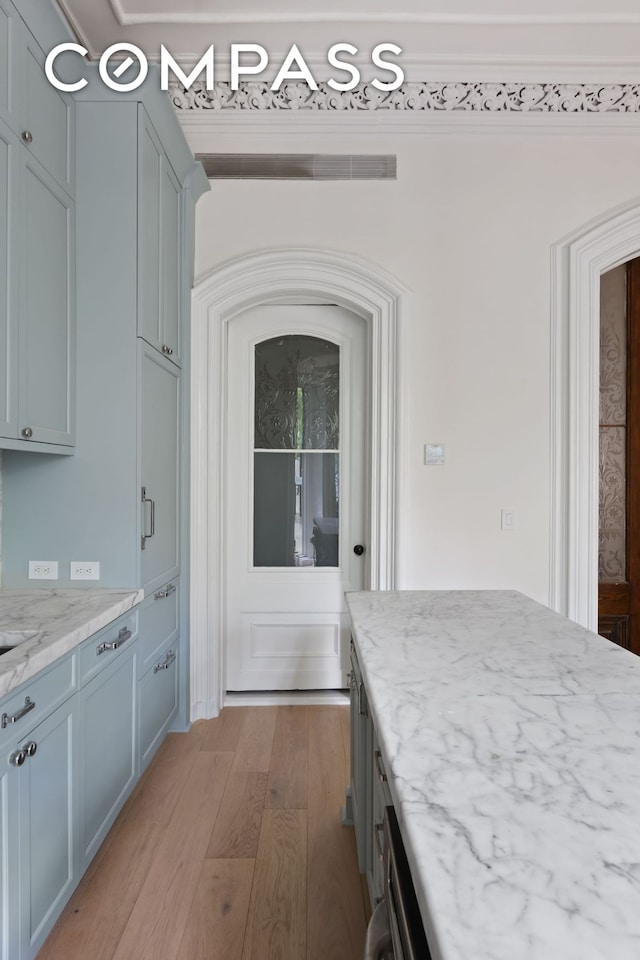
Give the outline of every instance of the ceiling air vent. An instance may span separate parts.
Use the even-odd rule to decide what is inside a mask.
[[[208,179],[275,179],[298,180],[396,180],[396,155],[338,155],[316,154],[196,154],[196,159],[202,163]]]

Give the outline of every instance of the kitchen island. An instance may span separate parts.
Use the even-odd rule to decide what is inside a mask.
[[[414,885],[433,960],[638,960],[640,945],[640,659],[513,590],[348,593],[353,637],[369,708],[411,870]]]

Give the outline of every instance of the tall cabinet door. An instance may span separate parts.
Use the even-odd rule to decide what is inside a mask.
[[[9,282],[14,270],[15,244],[13,240],[13,231],[16,225],[16,213],[15,192],[12,188],[13,168],[17,161],[17,153],[20,148],[13,134],[0,121],[0,436],[17,437],[17,343],[14,334],[17,325],[16,308],[16,285]]]
[[[141,392],[140,405],[140,500],[141,518],[141,578],[146,594],[158,588],[179,574],[179,540],[178,535],[179,481],[180,369],[143,341],[138,341]]]
[[[74,210],[72,201],[36,164],[28,160],[23,169],[23,190],[22,227],[24,240],[22,271],[22,299],[20,333],[20,412],[19,435],[38,441],[70,445],[74,442],[73,387],[73,253],[72,246]]]

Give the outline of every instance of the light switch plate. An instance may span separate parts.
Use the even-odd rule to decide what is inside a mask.
[[[515,511],[512,509],[502,509],[501,514],[501,530],[510,530],[515,528],[516,524]]]
[[[426,443],[424,449],[424,461],[425,465],[440,465],[445,463],[445,445],[442,443]]]

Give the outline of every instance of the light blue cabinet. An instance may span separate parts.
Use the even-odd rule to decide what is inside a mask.
[[[13,188],[13,172],[16,162],[16,153],[19,148],[16,136],[0,121],[0,209],[7,214],[0,220],[0,436],[17,436],[17,339],[12,336],[12,325],[17,314],[17,286],[13,279],[15,272],[15,250],[13,246],[13,227],[17,213],[16,206],[16,192]],[[0,57],[0,69],[5,66]]]
[[[13,6],[6,0],[0,0],[0,117],[10,128],[17,130],[19,122],[19,99],[21,92],[18,81],[19,77],[19,65],[21,61],[21,54],[24,49],[24,27]]]
[[[74,103],[49,84],[43,72],[44,53],[8,0],[0,0],[0,55],[7,50],[0,66],[0,293],[3,314],[0,323],[0,447],[45,452],[69,453],[74,442],[74,228]]]
[[[155,663],[139,683],[139,727],[140,761],[141,770],[145,769],[163,740],[169,725],[176,712],[178,704],[178,662],[179,650],[175,641],[161,650]]]
[[[73,299],[74,215],[73,203],[68,195],[28,156],[23,167],[23,190],[21,207],[22,247],[20,253],[21,281],[19,319],[19,373],[18,438],[47,444],[72,445],[74,441],[74,314]]]
[[[18,820],[17,782],[14,769],[4,762],[0,771],[0,960],[11,960],[18,956],[19,926],[17,920],[19,913],[19,874],[14,865],[19,862],[18,839],[19,818]]]
[[[74,786],[76,771],[74,752],[77,720],[75,698],[71,698],[16,743],[12,758],[24,751],[27,755],[22,765],[14,767],[10,758],[11,773],[17,781],[19,871],[12,871],[12,882],[18,882],[20,893],[18,951],[11,954],[11,960],[32,960],[76,884],[75,849],[75,803],[77,792]]]
[[[74,193],[74,125],[75,107],[72,99],[61,94],[47,79],[44,70],[45,55],[33,36],[25,28],[26,46],[26,55],[20,64],[23,68],[24,102],[23,114],[19,133],[27,151],[71,197]]]
[[[0,960],[33,960],[134,786],[139,775],[137,610],[122,616],[0,701]]]
[[[121,654],[117,655],[79,692],[80,744],[79,752],[80,788],[80,835],[79,856],[81,873],[86,868],[102,842],[135,783],[137,774],[136,727],[137,687],[136,662],[137,657],[135,639],[131,637]],[[91,654],[97,658],[97,654],[92,649]]]
[[[0,878],[2,925],[0,936],[2,960],[32,960],[77,882],[76,848],[76,751],[77,717],[75,710],[77,682],[74,654],[63,658],[0,700],[0,834],[1,863]]]
[[[174,363],[181,364],[181,312],[180,293],[181,259],[180,186],[158,137],[145,111],[140,107],[138,153],[139,182],[138,211],[138,261],[139,265],[138,308],[138,335],[171,359]]]
[[[347,788],[347,800],[342,812],[342,823],[354,827],[359,869],[366,877],[370,902],[373,909],[384,897],[383,836],[383,819],[385,807],[393,803],[381,750],[369,705],[361,667],[353,639],[351,645],[350,702],[350,782]]]
[[[351,733],[350,766],[350,781],[347,791],[347,799],[342,818],[344,824],[353,824],[355,833],[360,873],[367,874],[371,871],[372,855],[372,834],[370,829],[372,801],[372,742],[373,730],[362,673],[353,641],[351,641],[350,704],[350,729]]]
[[[138,344],[141,396],[139,412],[140,418],[141,506],[141,581],[148,595],[179,574],[179,543],[180,471],[181,370],[141,339]]]
[[[139,609],[139,661],[140,675],[138,701],[138,736],[140,771],[144,770],[161,743],[178,707],[179,651],[179,582],[175,580],[166,584],[144,600]]]

